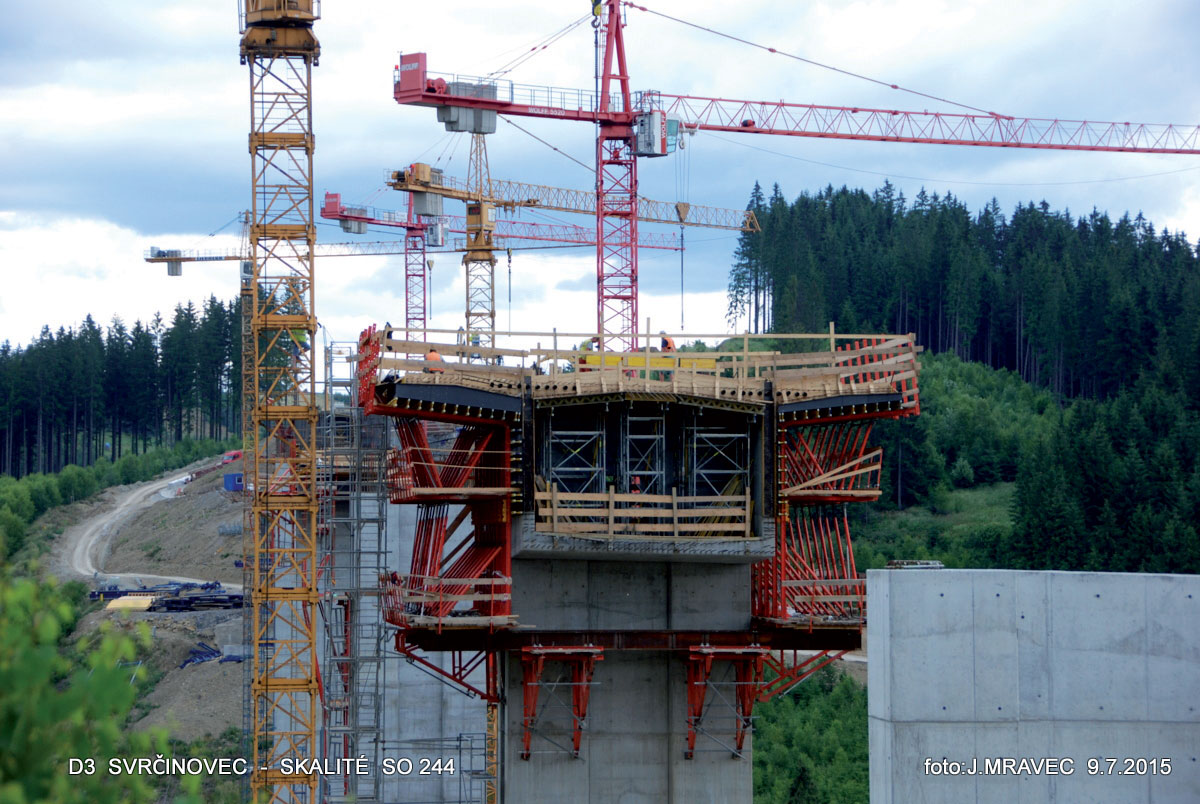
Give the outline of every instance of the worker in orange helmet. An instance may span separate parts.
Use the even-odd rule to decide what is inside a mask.
[[[436,349],[431,347],[425,356],[426,362],[444,363],[443,359]],[[444,373],[444,368],[440,366],[427,366],[422,370],[426,373]]]
[[[666,353],[674,353],[676,350],[675,341],[663,331],[660,331],[661,340],[660,345],[661,352]],[[659,373],[663,380],[670,381],[673,377],[673,371],[663,371]]]

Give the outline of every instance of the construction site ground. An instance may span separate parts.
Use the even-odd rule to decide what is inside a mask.
[[[241,571],[233,562],[241,553],[241,534],[218,535],[218,525],[241,524],[241,497],[222,491],[222,474],[241,469],[236,462],[183,485],[179,495],[163,497],[171,481],[217,463],[211,458],[145,483],[109,488],[89,500],[56,509],[64,531],[55,540],[46,565],[48,572],[64,580],[81,579],[94,586],[97,579],[118,579],[127,586],[139,579],[149,586],[171,579],[218,580],[240,591]],[[87,614],[76,627],[76,638],[86,637],[107,622],[131,631],[142,620],[150,627],[151,645],[139,653],[152,680],[156,680],[151,691],[137,703],[130,719],[136,729],[164,726],[172,738],[189,741],[242,726],[243,664],[212,661],[179,667],[199,641],[216,646],[215,625],[232,620],[240,622],[242,612],[222,610],[168,613],[99,610]]]
[[[159,613],[111,611],[102,609],[86,615],[76,629],[76,636],[83,636],[97,629],[106,621],[132,634],[140,620],[150,627],[151,639],[150,647],[139,652],[150,678],[155,681],[151,691],[137,702],[130,718],[135,730],[163,726],[172,738],[189,742],[208,735],[217,736],[229,728],[242,726],[242,706],[243,664],[234,662],[222,663],[215,660],[179,668],[199,641],[214,645],[214,625],[233,619],[240,621],[240,612],[215,611]]]
[[[232,525],[240,529],[242,518],[242,497],[222,490],[223,471],[218,470],[184,485],[180,494],[167,500],[151,494],[146,506],[118,526],[117,532],[110,534],[107,549],[101,547],[96,554],[105,572],[125,574],[143,572],[161,576],[188,577],[241,586],[242,572],[233,562],[241,556],[242,542],[240,531],[226,536],[218,535],[218,525]]]

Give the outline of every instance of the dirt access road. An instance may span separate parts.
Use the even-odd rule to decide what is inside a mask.
[[[119,531],[120,525],[135,514],[163,498],[159,494],[172,483],[188,477],[189,473],[185,472],[177,475],[149,482],[122,492],[116,497],[114,506],[109,510],[86,519],[64,532],[62,562],[71,572],[89,579],[99,575],[116,580],[123,585],[131,585],[140,581],[148,585],[171,581],[203,583],[208,580],[179,576],[166,576],[143,573],[108,573],[101,566],[110,540]],[[224,584],[225,588],[232,592],[241,592],[241,586],[237,584]]]

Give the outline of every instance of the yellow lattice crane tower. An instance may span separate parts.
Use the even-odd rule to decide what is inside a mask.
[[[252,278],[244,285],[243,301],[249,304],[244,351],[245,459],[248,496],[245,535],[249,633],[248,734],[252,746],[251,801],[315,803],[317,782],[316,773],[284,774],[286,759],[292,765],[317,759],[318,679],[315,631],[317,616],[317,526],[315,373],[313,369],[315,332],[313,256],[315,243],[311,77],[320,49],[311,27],[320,14],[319,0],[241,0],[241,62],[249,66],[250,98],[251,209],[249,238]]]

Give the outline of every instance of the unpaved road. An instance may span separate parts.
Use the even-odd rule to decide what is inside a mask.
[[[188,472],[176,476],[153,481],[127,491],[118,496],[113,508],[81,522],[66,531],[63,540],[64,546],[63,561],[72,572],[90,579],[98,575],[118,581],[123,585],[134,585],[140,581],[149,585],[170,581],[204,583],[208,580],[177,576],[165,576],[142,573],[110,573],[95,565],[104,563],[102,557],[109,541],[119,530],[121,524],[136,512],[153,504],[161,498],[157,495],[171,483],[187,477]],[[230,592],[240,592],[242,586],[235,584],[223,584]]]

